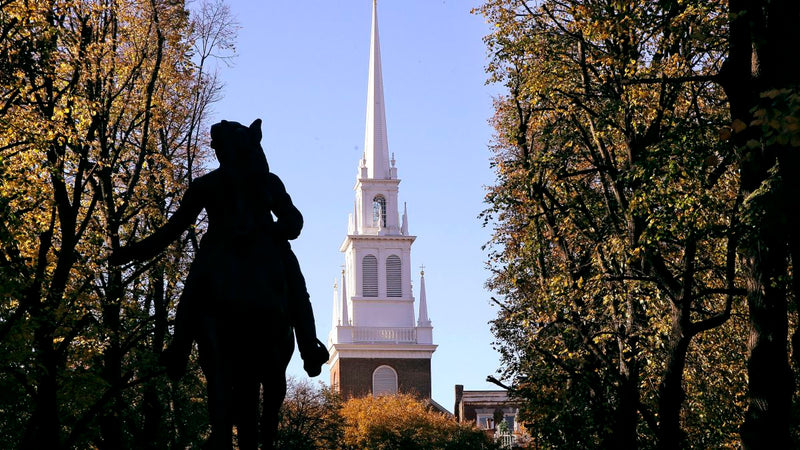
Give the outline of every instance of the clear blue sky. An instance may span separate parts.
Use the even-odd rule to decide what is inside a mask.
[[[485,268],[486,252],[480,249],[490,236],[477,217],[484,207],[485,186],[493,183],[487,146],[493,134],[487,120],[492,116],[492,98],[500,88],[485,85],[486,50],[481,38],[490,30],[483,18],[469,13],[480,0],[379,0],[378,9],[390,154],[394,153],[401,182],[399,200],[408,204],[409,232],[418,237],[412,248],[414,294],[418,301],[419,265],[425,265],[428,306],[437,348],[432,360],[432,398],[452,411],[454,384],[463,384],[466,389],[495,389],[484,378],[496,372],[499,362],[487,322],[496,315],[483,284],[490,274]],[[345,256],[338,251],[347,231],[347,215],[353,208],[355,176],[364,141],[371,0],[322,1],[227,0],[240,25],[235,66],[219,70],[225,85],[222,101],[215,105],[211,120],[233,120],[248,124],[255,118],[263,118],[263,145],[273,171],[281,177],[305,219],[304,232],[293,245],[307,280],[315,312],[319,338],[326,343],[331,321],[333,285]],[[305,379],[300,358],[296,352],[287,375]],[[318,380],[329,381],[327,365]]]

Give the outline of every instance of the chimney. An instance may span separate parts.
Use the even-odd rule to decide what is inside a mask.
[[[462,402],[463,396],[463,385],[457,384],[455,386],[455,397],[454,414],[457,422],[462,422],[463,406]]]

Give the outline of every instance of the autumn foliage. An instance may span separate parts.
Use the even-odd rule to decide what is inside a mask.
[[[343,401],[338,395],[322,385],[314,386],[307,382],[290,379],[287,397],[282,408],[281,417],[276,444],[277,448],[308,449],[339,449],[343,450],[368,449],[398,450],[403,449],[445,449],[474,450],[498,448],[495,442],[473,424],[457,423],[454,418],[433,409],[429,403],[407,394],[354,398]]]
[[[796,45],[784,53],[787,42],[798,42],[798,29],[783,17],[798,17],[798,3],[779,0],[722,2],[707,0],[634,2],[607,0],[526,1],[490,0],[477,10],[494,27],[485,40],[490,55],[489,80],[504,87],[495,104],[493,156],[496,184],[488,189],[484,218],[493,231],[489,247],[490,288],[497,293],[498,317],[491,323],[503,358],[503,373],[525,405],[523,416],[540,445],[569,448],[707,448],[768,445],[788,449],[791,429],[797,439],[796,379],[800,366],[789,369],[788,339],[794,331],[795,347],[800,345],[797,324],[798,285],[792,267],[798,253],[797,224],[788,213],[797,202],[797,104],[800,69],[781,70],[779,61],[797,57]]]
[[[440,412],[435,411],[418,399],[408,394],[400,394],[391,396],[367,397],[351,399],[344,403],[341,412],[344,428],[344,444],[350,448],[365,449],[408,449],[417,448],[440,449],[483,449],[494,448],[493,444],[484,433],[472,424],[461,424]]]
[[[163,448],[170,445],[182,446],[201,441],[205,428],[203,389],[196,366],[184,383],[168,384],[155,361],[170,337],[169,323],[201,225],[156,260],[120,268],[109,265],[106,259],[112,250],[157,228],[175,209],[189,182],[203,169],[206,109],[218,96],[219,84],[207,65],[213,50],[227,55],[235,32],[222,4],[202,3],[191,13],[181,1],[27,1],[5,0],[0,1],[0,390],[0,448]]]

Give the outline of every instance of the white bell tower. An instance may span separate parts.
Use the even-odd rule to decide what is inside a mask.
[[[389,158],[377,16],[377,4],[373,2],[364,153],[359,163],[356,180],[354,211],[350,214],[347,234],[340,248],[345,254],[345,263],[341,278],[341,286],[334,287],[333,323],[328,342],[331,370],[331,386],[347,397],[408,391],[429,399],[431,394],[430,360],[437,346],[432,344],[432,326],[428,318],[423,271],[420,275],[420,297],[419,312],[416,318],[411,279],[411,246],[417,237],[408,234],[407,210],[404,203],[402,217],[399,213],[397,171],[393,154]]]

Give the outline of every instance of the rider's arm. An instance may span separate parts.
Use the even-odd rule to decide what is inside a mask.
[[[269,188],[272,198],[272,203],[271,210],[277,218],[274,228],[276,236],[287,240],[296,239],[300,234],[303,224],[303,216],[293,204],[289,195],[279,177],[269,172],[268,179]]]
[[[177,210],[164,225],[159,228],[148,237],[141,241],[121,247],[112,257],[115,263],[119,264],[133,260],[142,260],[154,257],[171,243],[180,237],[183,232],[194,223],[203,208],[203,199],[201,183],[201,179],[199,179],[190,185],[183,197]]]

